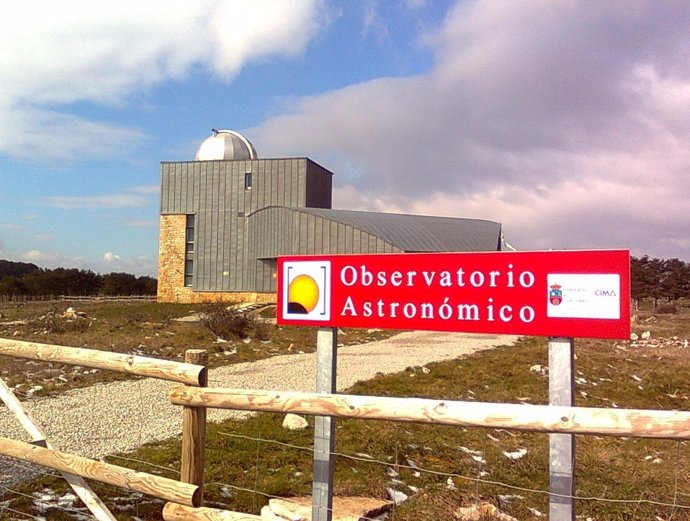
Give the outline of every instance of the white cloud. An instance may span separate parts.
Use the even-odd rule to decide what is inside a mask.
[[[160,223],[156,220],[147,220],[141,219],[143,220],[130,220],[125,223],[127,226],[135,228],[158,228]]]
[[[59,267],[89,270],[99,273],[109,273],[113,271],[131,273],[138,276],[148,276],[157,277],[157,261],[156,257],[140,256],[124,256],[109,252],[104,253],[100,258],[91,258],[67,255],[52,251],[34,249],[25,251],[12,251],[3,249],[1,240],[0,243],[0,250],[3,259],[33,263],[42,268],[54,269]]]
[[[133,187],[129,190],[136,193],[149,194],[153,194],[158,196],[160,192],[160,185],[147,185],[145,186],[141,186]]]
[[[100,260],[94,260],[89,262],[90,269],[100,273],[120,272],[131,273],[140,276],[144,275],[148,276],[157,277],[157,260],[155,257],[139,256],[125,256],[108,251],[104,254]]]
[[[193,70],[201,68],[230,79],[250,60],[273,55],[293,55],[301,52],[320,27],[324,5],[322,0],[300,0],[288,3],[278,0],[244,1],[240,0],[187,2],[182,0],[153,1],[87,2],[68,0],[63,2],[43,3],[38,7],[32,3],[16,2],[4,6],[0,24],[0,107],[4,123],[0,129],[0,154],[22,159],[56,159],[65,160],[113,155],[123,147],[131,146],[144,137],[139,130],[104,122],[86,120],[69,112],[71,103],[123,104],[131,94],[171,78],[183,78]]]
[[[103,260],[110,263],[113,262],[118,261],[120,260],[120,256],[115,254],[114,253],[109,251],[110,252],[106,252],[103,256]]]
[[[389,31],[384,21],[380,16],[375,4],[369,3],[364,5],[363,10],[363,25],[361,37],[364,38],[368,37],[369,35],[373,35],[379,42],[384,41],[389,37]]]
[[[0,223],[0,228],[1,230],[12,231],[20,231],[24,229],[24,226],[16,223],[1,222],[3,223]]]
[[[84,258],[77,256],[67,256],[54,252],[33,249],[18,253],[8,252],[4,254],[10,259],[17,258],[22,261],[26,262],[35,263],[41,267],[53,268],[60,267],[64,267],[69,268],[73,267],[80,268],[84,262]]]
[[[111,194],[91,196],[59,196],[47,197],[43,199],[44,205],[64,209],[90,209],[113,208],[120,208],[140,206],[145,206],[150,203],[150,199],[137,194],[119,193]]]
[[[317,33],[319,26],[324,19],[318,9],[320,2],[307,0],[286,3],[280,0],[255,0],[248,2],[241,0],[219,2],[209,24],[213,36],[214,51],[211,57],[215,71],[228,77],[235,75],[248,60],[271,55],[295,55],[303,52],[311,38]]]
[[[437,63],[427,74],[406,78],[385,78],[302,99],[293,105],[291,112],[269,120],[249,132],[257,146],[273,155],[309,155],[336,172],[336,204],[350,207],[476,217],[503,221],[508,240],[523,248],[630,246],[635,252],[690,257],[684,226],[690,201],[690,186],[686,181],[690,165],[690,72],[688,68],[690,11],[684,4],[639,1],[626,7],[624,14],[618,4],[538,1],[526,3],[459,2],[450,13],[433,44]]]
[[[109,194],[82,196],[52,196],[43,198],[42,203],[47,206],[65,209],[91,209],[114,208],[141,207],[150,205],[154,199],[158,197],[159,191],[157,187],[155,191],[147,186],[145,187],[133,187],[129,191]]]

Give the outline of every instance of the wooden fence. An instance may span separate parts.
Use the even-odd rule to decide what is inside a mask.
[[[189,350],[183,363],[84,349],[0,339],[0,355],[92,367],[163,379],[179,383],[170,390],[169,397],[172,403],[183,407],[181,482],[64,453],[45,446],[40,431],[33,431],[34,440],[31,444],[0,438],[0,454],[49,467],[63,472],[66,476],[88,478],[148,494],[166,501],[162,517],[167,521],[196,520],[260,520],[259,516],[203,507],[204,458],[206,435],[206,409],[213,408],[304,414],[308,415],[436,424],[538,432],[674,439],[690,439],[690,411],[634,410],[474,402],[409,398],[395,398],[322,393],[306,393],[207,387],[207,353],[200,350]],[[0,396],[12,410],[18,403],[7,388],[0,386]],[[16,413],[22,423],[32,421],[22,409]],[[104,514],[94,513],[97,519],[115,519]]]
[[[508,429],[531,432],[671,439],[690,439],[690,412],[674,411],[592,408],[441,400],[295,392],[177,386],[170,391],[170,402],[186,407],[213,408],[301,414],[374,420],[379,420],[500,429]],[[206,508],[182,507],[169,503],[164,510],[165,521],[202,520],[261,519],[257,517],[231,517],[235,515],[247,515]]]
[[[150,495],[171,503],[189,507],[200,507],[203,500],[203,468],[203,446],[193,445],[199,440],[205,438],[205,410],[185,408],[182,419],[183,432],[181,481],[174,480],[105,463],[56,450],[50,444],[36,422],[30,417],[9,387],[0,378],[0,398],[32,438],[32,443],[27,443],[0,437],[0,454],[60,471],[98,521],[114,521],[115,518],[82,478],[87,478]],[[109,352],[4,339],[0,339],[0,355],[108,370],[146,377],[151,377],[192,386],[207,385],[207,351],[197,350],[187,350],[184,363]]]

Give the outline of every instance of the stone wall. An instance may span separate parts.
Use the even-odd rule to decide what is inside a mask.
[[[186,214],[160,216],[160,230],[158,264],[158,280],[157,301],[162,302],[178,302],[177,290],[190,288],[184,288],[185,243]]]
[[[188,287],[177,287],[174,292],[173,300],[161,300],[159,293],[158,302],[198,303],[217,302],[240,303],[276,303],[276,295],[272,293],[240,292],[214,292],[194,291]]]
[[[276,297],[275,293],[239,292],[200,292],[184,286],[185,246],[186,214],[178,214],[174,215],[161,215],[160,222],[159,256],[158,261],[158,285],[157,302],[193,303],[214,302],[244,302],[275,303]]]

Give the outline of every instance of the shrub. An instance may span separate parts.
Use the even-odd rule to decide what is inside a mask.
[[[272,326],[265,322],[255,322],[255,335],[258,340],[263,341],[270,341],[271,337]]]
[[[674,303],[666,303],[665,304],[661,304],[657,306],[656,311],[656,313],[661,314],[677,314],[678,310]]]
[[[44,333],[64,334],[65,333],[80,333],[86,331],[90,326],[90,322],[84,318],[78,317],[67,318],[64,314],[58,312],[56,307],[54,305],[51,310],[43,316],[39,318],[39,322],[43,328]]]
[[[201,322],[206,327],[216,336],[224,339],[228,339],[234,337],[242,339],[249,337],[255,326],[255,319],[250,315],[243,312],[236,307],[221,303],[214,303],[205,305],[202,314]]]

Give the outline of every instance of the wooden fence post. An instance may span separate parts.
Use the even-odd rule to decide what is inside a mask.
[[[181,450],[181,482],[197,485],[200,491],[199,497],[201,506],[203,499],[204,471],[205,455],[206,431],[206,407],[183,407],[182,445]],[[208,355],[207,350],[195,349],[185,351],[185,363],[208,366]],[[208,383],[208,372],[204,371],[200,380],[200,387],[206,387]]]

